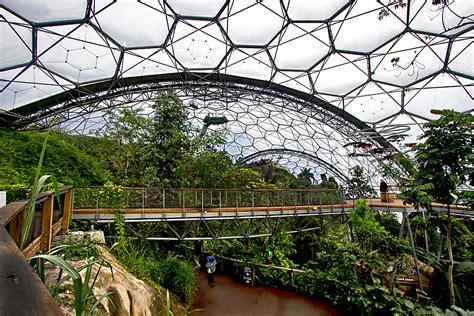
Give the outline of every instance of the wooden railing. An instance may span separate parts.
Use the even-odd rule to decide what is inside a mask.
[[[34,218],[29,234],[26,248],[21,252],[19,248],[23,222],[28,202],[24,201],[14,202],[0,208],[0,315],[59,315],[63,314],[47,289],[27,261],[39,251],[46,252],[50,250],[53,236],[68,229],[73,199],[73,192],[72,187],[65,187],[60,189],[60,201],[59,206],[53,191],[44,192],[37,197]]]

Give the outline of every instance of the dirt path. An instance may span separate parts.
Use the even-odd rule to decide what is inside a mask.
[[[325,304],[296,293],[262,286],[257,286],[251,287],[243,284],[231,277],[219,274],[215,275],[216,286],[212,287],[207,284],[207,273],[201,272],[199,277],[198,286],[198,294],[194,303],[192,309],[204,309],[204,311],[192,313],[198,315],[204,315],[208,316],[221,315],[269,316],[273,315],[277,316],[334,315],[343,315],[329,305]]]

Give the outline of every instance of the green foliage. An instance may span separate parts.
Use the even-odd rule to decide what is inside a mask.
[[[31,227],[35,211],[36,201],[38,196],[46,182],[50,177],[53,182],[55,194],[59,205],[59,195],[58,184],[54,176],[48,175],[44,175],[40,177],[41,172],[47,144],[49,133],[46,133],[39,160],[36,169],[34,181],[31,190],[27,207],[24,216],[22,223],[21,233],[20,240],[20,249],[23,250],[26,246],[30,232]]]
[[[230,188],[255,189],[266,189],[275,188],[275,186],[271,184],[266,183],[260,172],[249,168],[238,168],[236,167],[231,169],[227,177]]]
[[[37,272],[44,283],[44,262],[47,261],[60,268],[56,283],[49,289],[53,294],[57,293],[58,288],[66,281],[71,279],[73,283],[74,297],[74,306],[76,315],[81,316],[85,314],[90,315],[97,307],[99,301],[107,297],[107,294],[99,298],[95,298],[92,291],[101,269],[104,264],[110,267],[112,275],[113,277],[113,270],[111,266],[103,260],[96,260],[92,257],[87,259],[87,263],[82,266],[75,268],[65,260],[64,256],[59,255],[59,252],[66,250],[72,250],[77,251],[80,246],[62,245],[57,248],[53,248],[49,254],[43,254],[34,256],[31,260],[37,260],[36,267]],[[100,264],[97,272],[93,276],[93,265]],[[81,277],[80,272],[85,270],[84,279]],[[62,278],[62,273],[66,272],[66,277]]]
[[[125,192],[122,187],[114,184],[108,181],[97,193],[98,195],[98,199],[113,210],[114,214],[114,224],[116,240],[116,250],[119,254],[126,249],[129,245],[129,239],[127,234],[126,229],[125,223],[123,215],[123,209],[125,205]]]
[[[444,110],[436,114],[441,114],[440,118],[425,124],[425,133],[419,138],[425,141],[415,147],[416,159],[418,170],[410,187],[405,192],[408,197],[410,202],[425,206],[430,203],[426,199],[416,200],[418,196],[411,191],[421,191],[426,195],[441,203],[452,204],[454,198],[452,194],[456,194],[460,186],[469,181],[474,185],[474,155],[472,151],[474,144],[473,130],[474,124],[474,116],[468,113],[464,114],[455,112],[450,110]]]
[[[64,133],[59,134],[55,134],[63,141],[71,145],[84,155],[88,157],[93,161],[95,170],[103,174],[103,180],[92,184],[101,184],[107,180],[111,181],[117,176],[115,176],[118,172],[115,157],[117,150],[117,143],[115,140],[105,137],[98,137],[83,135],[72,135]],[[83,185],[90,185],[86,181]]]
[[[407,175],[414,176],[416,173],[416,169],[412,160],[405,155],[401,153],[399,153],[394,155],[393,160],[397,162],[400,166],[402,166],[404,170],[409,174]]]
[[[418,170],[409,185],[402,190],[406,202],[413,203],[416,207],[421,206],[431,209],[431,200],[447,204],[448,218],[446,233],[449,259],[450,263],[448,267],[448,280],[451,305],[455,305],[454,279],[453,281],[454,260],[452,248],[451,227],[450,204],[456,201],[461,187],[468,183],[474,185],[474,155],[473,151],[474,143],[473,131],[474,123],[474,115],[467,113],[460,113],[450,110],[432,110],[432,114],[440,114],[440,118],[425,124],[425,133],[419,138],[425,142],[419,144],[415,147]]]
[[[119,108],[121,109],[108,110],[105,115],[106,119],[108,123],[104,126],[104,130],[97,131],[97,135],[103,135],[112,140],[115,148],[113,154],[109,156],[115,170],[114,180],[124,185],[136,185],[140,182],[136,181],[141,179],[142,168],[143,162],[139,154],[145,132],[145,128],[147,120],[141,113],[142,109],[126,108]]]
[[[133,244],[129,244],[125,247],[122,247],[120,250],[115,252],[117,258],[125,269],[139,279],[144,281],[159,291],[161,288],[162,276],[163,278],[162,270],[159,261],[159,257],[153,252],[148,249],[139,247]]]
[[[99,241],[95,239],[88,235],[65,235],[60,237],[56,237],[59,241],[60,245],[53,248],[48,254],[54,254],[60,251],[63,255],[61,256],[66,260],[74,259],[76,258],[83,259],[87,259],[93,257],[97,257],[99,250]]]
[[[321,182],[318,186],[319,188],[328,189],[338,189],[339,187],[339,186],[334,177],[330,176],[331,177],[327,178],[326,174],[322,174],[321,177]]]
[[[301,171],[297,176],[298,178],[302,183],[304,187],[310,187],[313,183],[315,181],[314,174],[312,173],[310,168],[304,167]]]
[[[193,267],[189,262],[180,259],[169,254],[160,264],[163,285],[167,288],[172,290],[175,295],[184,303],[190,305],[193,301],[194,298],[197,293],[197,289],[196,286],[197,282]]]
[[[290,267],[289,256],[296,252],[294,245],[292,236],[286,232],[278,231],[273,234],[269,237],[264,240],[262,252],[265,253],[268,251],[272,251],[273,253],[272,263],[284,267]]]
[[[308,184],[302,178],[298,178],[291,174],[287,169],[276,163],[268,159],[262,159],[262,160],[255,162],[249,164],[244,167],[254,170],[263,176],[263,181],[278,188],[293,188],[304,187]],[[302,174],[306,177],[311,178],[309,174]]]
[[[165,184],[170,184],[175,187],[180,185],[177,174],[177,169],[179,165],[186,157],[186,153],[191,146],[191,141],[190,136],[191,128],[190,124],[187,120],[188,112],[181,100],[174,96],[166,96],[157,99],[152,106],[154,113],[148,124],[142,149],[142,156],[146,163],[146,172],[151,176],[145,181],[150,185]]]
[[[369,181],[367,177],[364,173],[363,167],[357,165],[351,169],[351,177],[349,181],[349,185],[348,187],[350,194],[357,198],[366,197],[375,194],[374,189],[369,185]]]
[[[388,163],[384,163],[382,166],[382,177],[386,179],[393,179],[391,180],[399,186],[402,180],[402,173],[398,167],[397,169],[397,167],[391,159]]]
[[[376,219],[377,213],[368,206],[368,202],[365,200],[357,200],[354,208],[349,211],[348,217],[348,221],[351,225],[355,240],[363,252],[370,252],[376,248],[385,252],[389,251],[395,246],[396,242],[393,236],[389,234],[385,228]]]
[[[4,131],[0,131],[0,155],[2,158],[0,161],[0,189],[8,191],[8,201],[12,201],[26,198],[28,190],[33,182],[45,139],[45,134],[37,132],[26,132]],[[101,184],[108,176],[108,172],[102,168],[96,160],[86,153],[77,148],[73,145],[67,143],[59,136],[53,133],[49,133],[41,169],[41,173],[45,174],[49,174],[60,180],[61,184],[82,185],[90,185]]]
[[[436,256],[421,249],[417,249],[417,253],[419,258],[433,267],[435,271],[434,276],[431,280],[431,285],[430,296],[436,306],[443,308],[447,308],[451,307],[449,300],[447,300],[446,294],[449,290],[448,285],[448,270],[449,260],[442,257],[440,261]],[[472,285],[474,281],[474,261],[461,261],[456,263],[453,278],[457,305],[467,310],[474,310],[474,303],[471,298],[474,296],[474,289]]]

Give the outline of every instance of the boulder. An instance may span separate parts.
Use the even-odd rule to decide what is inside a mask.
[[[161,293],[151,286],[135,277],[124,269],[113,255],[105,248],[101,246],[101,257],[112,266],[113,274],[110,267],[107,265],[100,266],[99,264],[94,265],[92,276],[95,276],[100,267],[99,275],[93,288],[93,292],[96,298],[107,296],[103,300],[102,298],[101,303],[107,311],[109,315],[129,316],[136,315],[164,315],[165,301]],[[84,277],[85,270],[82,274]]]

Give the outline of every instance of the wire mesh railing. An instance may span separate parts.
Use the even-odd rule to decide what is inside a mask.
[[[175,189],[167,188],[145,188],[123,187],[120,204],[122,209],[145,209],[195,211],[222,210],[220,211],[256,210],[294,207],[298,209],[313,209],[318,206],[343,205],[346,201],[346,190],[340,189],[335,190],[319,189],[230,189],[204,189],[182,188]],[[110,209],[114,207],[110,200],[103,192],[102,187],[81,187],[75,189],[74,200],[74,208],[105,209]]]

